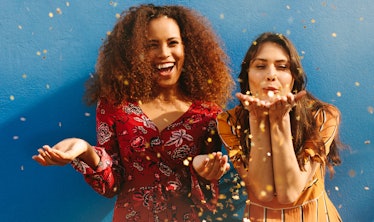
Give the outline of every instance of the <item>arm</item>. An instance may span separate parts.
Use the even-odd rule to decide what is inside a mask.
[[[269,115],[273,158],[274,174],[275,187],[277,194],[277,198],[280,203],[288,203],[296,201],[315,173],[320,164],[315,161],[308,161],[305,165],[305,170],[304,171],[300,169],[293,145],[289,112],[297,99],[305,94],[304,93],[295,96],[291,94],[280,98],[271,105],[269,109]],[[329,148],[331,142],[325,145]],[[330,131],[325,133],[331,133]],[[307,150],[307,147],[303,148]]]

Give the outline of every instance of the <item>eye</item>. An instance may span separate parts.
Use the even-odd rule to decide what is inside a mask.
[[[277,64],[277,69],[282,70],[288,70],[289,69],[289,65],[287,64],[279,64],[278,66]]]
[[[179,43],[179,41],[175,40],[173,40],[169,42],[169,46],[174,47],[172,46],[177,46]]]
[[[255,64],[255,68],[257,69],[261,69],[259,70],[264,69],[265,69],[266,65],[264,64]]]

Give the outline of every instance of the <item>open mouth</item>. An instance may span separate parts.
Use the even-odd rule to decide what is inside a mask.
[[[174,63],[163,63],[165,64],[161,64],[157,65],[157,69],[161,75],[168,75],[172,70],[174,66]]]

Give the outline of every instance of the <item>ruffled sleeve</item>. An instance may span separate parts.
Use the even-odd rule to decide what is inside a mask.
[[[340,115],[337,109],[332,106],[329,106],[325,109],[320,109],[316,112],[314,116],[316,120],[317,126],[319,131],[319,135],[323,142],[323,144],[317,146],[313,140],[309,140],[305,141],[304,145],[303,145],[305,149],[298,155],[306,162],[312,160],[324,164],[326,160],[326,156],[330,153],[330,147],[337,133],[338,129]]]
[[[236,121],[235,117],[235,113],[238,107],[234,107],[236,108],[220,113],[217,117],[217,127],[218,133],[227,151],[229,157],[235,168],[239,168],[245,166],[245,162],[244,155],[242,148],[240,144],[240,129],[237,129],[234,123]]]
[[[110,106],[105,100],[100,100],[96,110],[96,116],[97,146],[93,147],[100,158],[100,161],[96,169],[93,169],[80,159],[78,158],[71,162],[74,169],[83,174],[86,181],[95,191],[104,196],[109,197],[113,197],[119,192],[124,172],[120,165],[118,144],[117,142],[115,128],[115,109]]]

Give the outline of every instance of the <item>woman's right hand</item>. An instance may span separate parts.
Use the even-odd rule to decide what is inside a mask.
[[[38,149],[39,154],[31,157],[40,164],[44,166],[57,165],[62,166],[68,164],[76,158],[82,156],[87,156],[86,153],[92,150],[91,146],[85,141],[81,139],[75,138],[69,138],[61,141],[52,147],[48,145],[44,145],[43,147]]]

